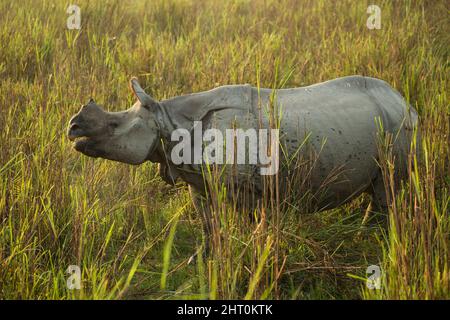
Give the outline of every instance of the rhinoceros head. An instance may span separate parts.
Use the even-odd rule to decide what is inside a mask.
[[[91,99],[76,115],[71,118],[68,129],[68,136],[70,140],[74,141],[74,149],[90,157],[99,157],[126,163],[131,164],[139,164],[147,160],[149,155],[155,148],[158,142],[159,136],[159,130],[154,113],[154,109],[158,106],[158,102],[154,100],[142,89],[137,80],[133,78],[130,82],[130,88],[136,96],[138,100],[132,107],[125,111],[119,112],[109,112],[105,111]]]

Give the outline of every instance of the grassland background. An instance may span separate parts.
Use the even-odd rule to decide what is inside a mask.
[[[242,1],[155,0],[151,1],[74,1],[81,9],[81,30],[68,30],[66,26],[68,1],[0,0],[0,299],[58,299],[121,298],[125,299],[224,298],[342,299],[347,298],[450,298],[449,277],[449,105],[449,6],[447,1]],[[362,221],[369,201],[364,196],[341,208],[319,214],[302,216],[288,211],[283,218],[283,237],[278,239],[278,256],[274,257],[273,236],[270,226],[255,239],[257,226],[244,224],[244,230],[232,229],[223,253],[189,259],[202,243],[200,219],[194,214],[185,185],[167,187],[158,176],[156,166],[150,163],[135,167],[99,159],[91,159],[73,151],[65,133],[69,118],[91,97],[111,111],[127,109],[134,100],[128,88],[129,77],[137,75],[151,96],[160,99],[234,83],[248,83],[270,88],[303,86],[351,74],[365,75],[384,79],[401,92],[420,114],[426,150],[426,165],[417,170],[411,184],[396,192],[399,198],[394,217],[389,221],[392,232]],[[365,290],[364,278],[367,265],[381,265],[385,273],[382,291]],[[382,30],[369,30],[366,26],[368,4],[374,3],[381,7]],[[79,265],[82,270],[82,290],[67,290],[68,265]]]

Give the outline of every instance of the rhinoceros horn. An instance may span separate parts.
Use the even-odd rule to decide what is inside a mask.
[[[152,97],[145,92],[138,82],[136,77],[133,77],[130,81],[130,87],[132,91],[138,99],[142,105],[142,106],[147,107],[151,107],[155,104],[157,103]]]

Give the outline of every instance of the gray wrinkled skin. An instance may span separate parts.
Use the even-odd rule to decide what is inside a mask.
[[[273,90],[255,88],[248,85],[227,85],[208,91],[185,95],[158,102],[147,95],[134,78],[131,82],[131,88],[139,100],[125,112],[106,112],[91,100],[70,121],[68,132],[69,138],[75,141],[75,149],[90,157],[99,157],[132,164],[139,164],[148,160],[160,164],[160,173],[163,180],[173,185],[178,178],[189,184],[195,199],[207,192],[202,178],[200,165],[174,165],[170,158],[170,150],[177,142],[171,142],[171,132],[179,127],[193,131],[194,121],[202,121],[203,131],[210,127],[222,130],[233,127],[244,128],[269,128],[269,118],[267,114],[271,94],[275,105],[281,111],[280,132],[280,143],[283,149],[280,166],[281,186],[294,176],[287,164],[289,158],[304,159],[308,165],[307,174],[308,178],[307,189],[313,195],[314,205],[310,210],[323,210],[333,208],[349,201],[363,192],[371,193],[378,209],[385,206],[385,193],[376,160],[378,156],[376,140],[377,132],[376,117],[382,121],[384,129],[397,137],[394,144],[398,178],[404,174],[405,162],[409,149],[413,127],[418,124],[417,112],[405,102],[398,92],[382,80],[359,76],[348,76],[301,88]],[[255,165],[238,165],[238,183],[250,182],[257,194],[261,189],[261,178]]]

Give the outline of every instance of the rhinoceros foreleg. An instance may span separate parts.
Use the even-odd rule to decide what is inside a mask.
[[[209,246],[211,239],[213,225],[212,227],[212,219],[211,210],[207,203],[205,198],[191,187],[189,187],[189,191],[191,196],[192,202],[196,211],[201,217],[204,237],[205,243],[205,251],[209,253]]]

